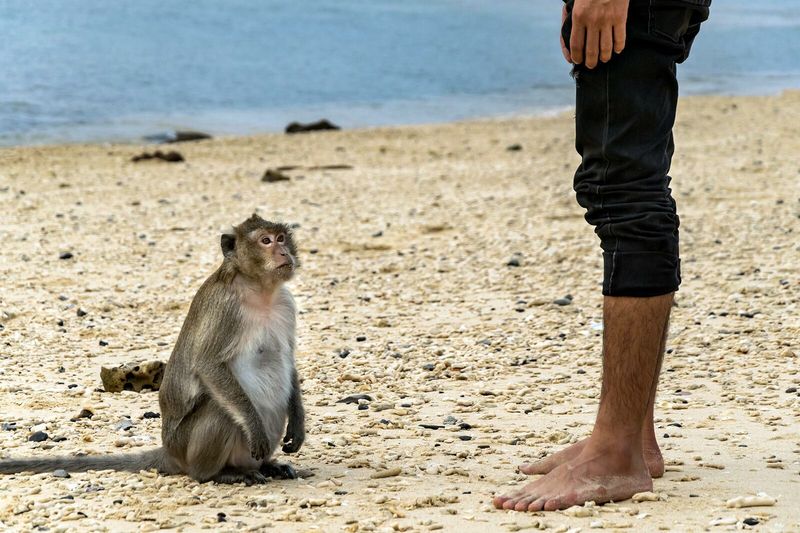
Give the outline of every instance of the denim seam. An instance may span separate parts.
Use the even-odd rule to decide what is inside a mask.
[[[603,173],[603,185],[605,186],[607,182],[607,177],[610,166],[610,162],[607,155],[607,151],[608,137],[610,125],[610,99],[609,95],[610,73],[610,68],[606,64],[606,81],[605,85],[606,107],[606,117],[603,134],[602,147],[602,154],[605,165]],[[611,221],[610,212],[606,210],[606,217],[610,235],[614,238],[614,249],[612,253],[612,262],[611,271],[609,275],[609,291],[613,285],[614,276],[616,268],[616,256],[618,249],[619,240],[614,233]],[[601,209],[605,208],[602,194],[598,194],[600,201],[600,205]]]

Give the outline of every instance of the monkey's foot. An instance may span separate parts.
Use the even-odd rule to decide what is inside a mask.
[[[267,483],[269,482],[269,477],[256,470],[241,470],[230,467],[226,467],[218,474],[212,480],[221,484],[230,484],[243,483],[248,486]]]
[[[297,479],[297,473],[291,465],[283,463],[272,462],[268,462],[261,465],[259,471],[262,475],[276,479]]]

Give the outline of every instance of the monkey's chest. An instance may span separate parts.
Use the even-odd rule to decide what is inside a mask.
[[[281,339],[272,334],[268,329],[255,337],[239,354],[232,363],[231,367],[240,385],[263,419],[268,430],[282,431],[291,390],[293,365],[293,354],[289,345]],[[281,426],[274,428],[269,426]]]

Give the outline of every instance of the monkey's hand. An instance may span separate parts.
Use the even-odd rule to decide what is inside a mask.
[[[260,430],[252,432],[249,438],[249,446],[252,457],[257,460],[264,460],[269,459],[270,447],[269,440],[262,428],[258,428]]]
[[[298,421],[294,420],[290,420],[287,429],[282,450],[285,453],[295,453],[300,449],[305,439],[305,432],[304,423],[302,419]]]

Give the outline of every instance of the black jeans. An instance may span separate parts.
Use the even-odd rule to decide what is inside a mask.
[[[590,70],[579,64],[573,71],[576,82],[576,149],[583,159],[573,178],[578,203],[586,209],[585,217],[600,238],[604,259],[603,294],[613,296],[656,296],[676,291],[681,281],[678,238],[679,220],[670,187],[669,169],[674,147],[672,134],[678,95],[676,64],[685,60],[701,24],[708,16],[708,7],[666,0],[631,0],[627,24],[626,46],[622,53]],[[561,29],[565,42],[569,43],[571,22],[569,16]],[[567,1],[567,10],[571,13],[573,1]]]

